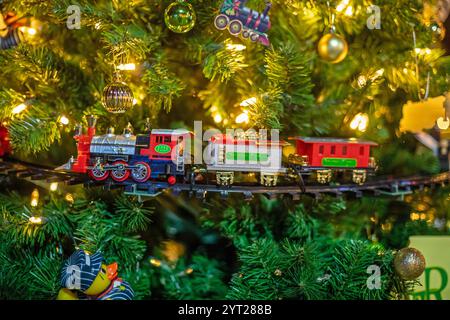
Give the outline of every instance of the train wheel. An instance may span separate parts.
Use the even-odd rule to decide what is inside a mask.
[[[220,30],[224,30],[227,28],[229,21],[229,19],[227,15],[221,14],[216,17],[214,23],[216,28]]]
[[[248,30],[244,30],[242,33],[242,37],[246,39],[250,37],[250,32]]]
[[[319,170],[315,173],[317,173],[317,181],[321,184],[326,184],[331,182],[332,176],[332,171],[330,170]]]
[[[133,165],[136,167],[131,170],[131,175],[134,181],[141,183],[145,182],[150,178],[151,174],[151,169],[149,165],[147,163],[143,162],[138,162]]]
[[[277,185],[278,177],[277,175],[271,174],[264,174],[262,173],[260,177],[260,181],[261,185],[268,187],[276,186]]]
[[[234,20],[230,22],[229,27],[229,31],[231,35],[238,36],[241,32],[243,28],[242,22],[238,20]]]
[[[111,175],[113,179],[114,180],[118,182],[122,182],[126,180],[127,180],[130,175],[130,170],[127,170],[127,163],[123,161],[117,161],[113,163],[112,166],[116,166],[117,168],[111,170]]]
[[[250,40],[253,42],[257,42],[259,38],[259,35],[255,33],[252,33],[250,36]]]
[[[365,170],[353,170],[352,174],[352,178],[353,182],[359,185],[361,185],[365,183],[367,178],[367,175]]]
[[[221,186],[229,186],[233,185],[234,181],[234,172],[217,172],[216,175],[216,180],[218,185]]]
[[[89,176],[93,179],[97,181],[103,181],[107,179],[109,175],[109,171],[102,169],[104,168],[100,165],[95,165],[94,168],[89,171]]]

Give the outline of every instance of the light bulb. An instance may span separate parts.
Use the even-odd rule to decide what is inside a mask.
[[[33,224],[42,224],[43,222],[43,221],[42,217],[31,216],[29,219],[29,222]]]
[[[38,189],[34,189],[31,195],[31,201],[30,203],[32,207],[36,207],[38,205],[39,199],[39,193]]]
[[[362,132],[366,131],[367,127],[368,127],[369,119],[368,115],[364,113],[358,113],[353,119],[350,124],[350,128],[354,130],[358,130]]]
[[[36,35],[37,34],[37,30],[35,28],[23,26],[19,28],[19,30],[31,37]]]
[[[445,117],[442,117],[438,118],[436,123],[437,123],[438,128],[442,130],[447,130],[450,126],[450,119],[448,117],[444,118]]]
[[[347,8],[345,12],[345,15],[350,16],[354,15],[353,14],[353,8],[354,7],[351,6],[347,7]]]
[[[50,191],[53,191],[51,192],[57,191],[58,187],[58,182],[54,182],[50,184]]]
[[[70,203],[73,203],[74,202],[74,198],[72,194],[71,193],[67,193],[65,197],[65,200]]]
[[[218,123],[222,122],[223,119],[222,116],[218,113],[214,115],[214,122]]]
[[[338,12],[342,12],[348,5],[349,4],[349,0],[342,0],[340,4],[336,7],[336,11]]]
[[[247,99],[241,102],[240,105],[240,106],[245,107],[255,104],[257,102],[257,98],[256,97],[252,97],[252,98]]]
[[[26,111],[27,105],[23,103],[22,103],[18,105],[12,109],[12,113],[14,114],[18,114],[24,111],[25,109]]]
[[[69,119],[65,116],[64,115],[59,118],[59,122],[64,125],[68,125],[69,123]]]
[[[228,50],[242,51],[246,49],[246,46],[241,44],[227,44],[226,47]]]
[[[133,63],[128,63],[126,64],[121,64],[117,66],[117,69],[123,71],[132,71],[136,69],[136,65]]]
[[[236,118],[236,120],[235,120],[237,124],[246,123],[250,122],[249,121],[249,117],[247,112],[245,110],[243,113],[239,114]]]

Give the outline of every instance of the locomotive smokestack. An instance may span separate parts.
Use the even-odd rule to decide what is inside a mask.
[[[89,115],[88,117],[87,115],[88,131],[88,136],[92,137],[93,136],[95,135],[95,130],[96,132],[95,125],[96,127],[97,118],[93,115]]]
[[[94,128],[96,125],[97,119],[94,115],[91,115],[87,116],[88,129],[89,128]]]
[[[267,16],[271,8],[272,4],[271,2],[267,2],[266,5],[265,11],[264,9],[262,16],[264,17]]]

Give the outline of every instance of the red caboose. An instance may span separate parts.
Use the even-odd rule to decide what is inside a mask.
[[[300,159],[302,165],[302,169],[308,171],[317,171],[318,181],[325,184],[331,180],[332,170],[351,170],[353,173],[353,181],[356,183],[363,183],[366,179],[366,171],[374,169],[375,165],[373,160],[370,156],[370,148],[378,145],[373,142],[355,139],[319,138],[296,137],[292,139],[296,141],[296,159]]]

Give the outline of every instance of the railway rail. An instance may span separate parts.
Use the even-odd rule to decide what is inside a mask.
[[[319,185],[312,185],[302,186],[296,185],[269,187],[254,185],[243,185],[221,186],[214,184],[178,183],[170,186],[167,182],[150,181],[144,184],[126,183],[124,187],[125,193],[140,198],[157,196],[168,189],[174,194],[185,192],[198,198],[206,198],[208,194],[217,193],[225,198],[232,194],[242,194],[246,200],[252,199],[254,195],[261,194],[271,198],[286,196],[290,197],[294,200],[298,200],[303,195],[308,195],[318,198],[326,194],[330,195],[341,196],[345,194],[350,194],[358,198],[366,194],[403,197],[417,189],[431,188],[448,185],[450,181],[450,172],[426,176],[413,176],[400,178],[394,177],[381,177],[375,178],[361,185],[351,184]],[[19,178],[32,181],[59,182],[68,185],[80,185],[93,186],[102,185],[108,189],[122,187],[111,181],[103,183],[93,182],[85,175],[56,170],[47,167],[11,159],[4,159],[0,164],[0,175],[13,175]]]

